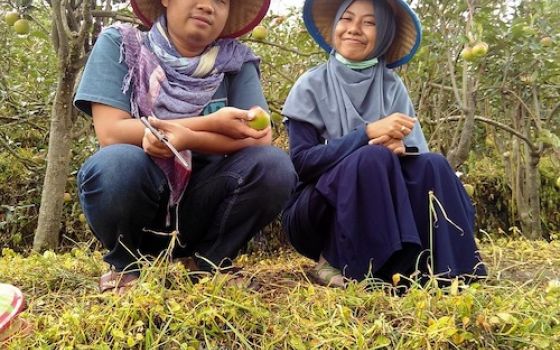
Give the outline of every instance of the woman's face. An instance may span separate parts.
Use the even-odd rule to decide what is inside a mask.
[[[225,26],[229,14],[230,0],[161,0],[162,5],[166,8],[168,31],[171,40],[179,52],[184,56],[194,56],[198,55],[211,43],[218,38]]]
[[[375,47],[376,39],[376,25],[373,4],[371,0],[356,0],[350,5],[342,15],[335,27],[334,34],[334,46],[336,51],[347,59],[354,61],[363,61],[372,53]]]

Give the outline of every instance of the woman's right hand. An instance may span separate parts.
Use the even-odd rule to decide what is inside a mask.
[[[208,117],[213,118],[215,129],[216,132],[233,139],[243,139],[247,138],[260,139],[266,136],[270,130],[270,126],[262,130],[256,130],[248,126],[246,123],[252,119],[248,111],[232,107],[223,107]]]
[[[370,140],[385,136],[395,139],[401,140],[411,132],[416,122],[416,119],[401,113],[394,113],[386,117],[371,123],[367,124],[366,132]]]
[[[151,117],[149,117],[148,120],[152,126],[166,136],[170,143],[179,151],[186,148],[185,142],[188,137],[189,129],[171,121],[166,121]],[[142,142],[142,147],[147,154],[160,158],[168,158],[174,156],[171,150],[162,142],[146,127]]]
[[[402,139],[398,139],[392,138],[386,135],[375,138],[369,141],[370,146],[371,145],[381,145],[386,147],[392,152],[397,155],[403,155],[405,152],[405,147],[404,143]]]

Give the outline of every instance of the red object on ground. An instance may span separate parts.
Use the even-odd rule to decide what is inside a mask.
[[[23,294],[20,289],[14,286],[7,284],[0,284],[0,334],[9,328],[10,324],[14,319],[25,307],[25,302]]]

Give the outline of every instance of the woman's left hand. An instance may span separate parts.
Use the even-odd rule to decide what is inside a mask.
[[[390,149],[394,154],[398,155],[402,155],[405,151],[405,147],[404,143],[402,139],[396,139],[391,137],[387,135],[384,135],[377,138],[371,139],[369,142],[370,145],[381,145],[386,147]]]

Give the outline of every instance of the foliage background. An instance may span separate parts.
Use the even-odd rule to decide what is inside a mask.
[[[76,193],[75,174],[84,160],[98,148],[89,118],[80,116],[74,125],[71,169],[68,174],[63,217],[61,254],[29,252],[38,217],[48,144],[49,121],[59,67],[50,40],[51,13],[47,2],[0,0],[0,14],[19,8],[32,23],[31,34],[19,37],[2,20],[0,30],[0,172],[0,278],[23,288],[31,305],[22,317],[29,320],[36,332],[33,337],[16,338],[10,348],[93,348],[149,348],[190,349],[224,347],[233,348],[425,348],[558,349],[560,327],[560,267],[558,237],[560,231],[559,156],[560,10],[554,0],[502,1],[463,1],[429,0],[413,3],[424,24],[422,48],[411,63],[398,71],[407,84],[432,150],[450,154],[466,124],[460,119],[467,115],[463,98],[471,97],[474,115],[510,128],[526,138],[538,149],[539,216],[544,242],[524,241],[523,204],[524,188],[531,152],[507,130],[477,119],[467,159],[459,166],[463,181],[476,187],[472,198],[477,210],[477,230],[483,255],[491,273],[486,284],[467,287],[459,283],[443,288],[416,286],[403,298],[392,297],[390,285],[373,291],[367,283],[342,291],[319,287],[308,283],[306,275],[310,262],[289,252],[278,221],[273,222],[251,244],[252,255],[243,255],[236,261],[265,282],[265,288],[258,293],[226,287],[218,277],[206,279],[196,285],[188,283],[187,272],[179,266],[163,264],[151,266],[143,277],[140,287],[125,297],[96,294],[96,279],[106,268],[101,260],[101,251],[82,219]],[[262,58],[263,87],[273,113],[275,144],[287,151],[287,141],[279,111],[296,77],[327,58],[305,32],[299,15],[295,10],[287,14],[268,16],[263,22],[270,32],[262,43],[248,36],[244,39]],[[461,59],[461,49],[478,41],[488,42],[489,54],[470,63]],[[96,18],[88,48],[103,25],[112,22],[106,18]],[[130,15],[129,8],[114,0],[112,7],[123,19]],[[550,47],[542,44],[544,36],[553,39]],[[96,9],[105,9],[108,2],[98,2]]]

